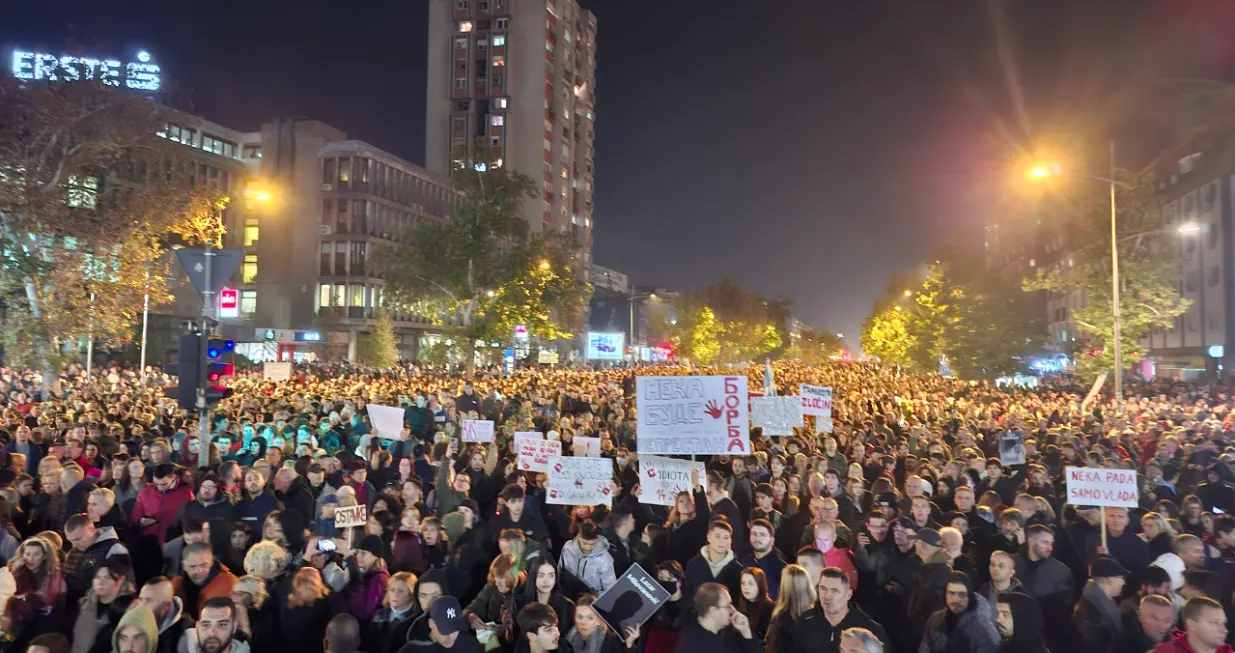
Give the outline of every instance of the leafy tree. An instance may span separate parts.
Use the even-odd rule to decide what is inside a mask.
[[[860,340],[864,353],[877,358],[884,362],[914,368],[914,362],[910,354],[917,346],[916,340],[910,332],[908,316],[902,307],[894,306],[869,316],[863,325]]]
[[[816,330],[803,330],[796,337],[792,337],[789,345],[785,349],[785,357],[798,360],[808,364],[816,365],[828,362],[831,356],[837,355],[842,349],[842,340],[830,331]]]
[[[393,328],[392,319],[388,313],[384,311],[378,314],[373,332],[364,336],[359,343],[359,359],[364,364],[383,369],[394,366],[399,361],[398,341]]]
[[[1179,295],[1179,233],[1165,228],[1151,179],[1122,173],[1118,179],[1130,187],[1117,189],[1116,202],[1118,213],[1116,240],[1119,257],[1120,282],[1120,328],[1123,363],[1127,367],[1142,359],[1146,352],[1139,342],[1157,328],[1173,328],[1175,318],[1187,311],[1191,302]],[[1070,255],[1071,267],[1059,266],[1040,270],[1023,281],[1024,290],[1065,294],[1080,293],[1087,299],[1083,307],[1072,310],[1070,317],[1080,330],[1088,348],[1100,351],[1097,355],[1079,357],[1076,370],[1082,377],[1093,378],[1101,371],[1114,369],[1113,347],[1109,346],[1113,335],[1110,213],[1109,200],[1105,196],[1083,200],[1067,226],[1076,242],[1084,244]]]
[[[475,370],[475,341],[508,341],[515,325],[522,324],[544,342],[569,337],[578,324],[592,288],[577,275],[577,248],[569,241],[556,237],[528,236],[526,223],[517,215],[521,200],[534,196],[531,179],[500,167],[487,166],[483,172],[468,164],[455,172],[463,198],[454,218],[444,221],[423,221],[403,236],[398,244],[378,248],[372,263],[387,281],[385,301],[388,306],[401,307],[427,317],[465,343],[468,375]]]
[[[157,135],[165,124],[161,109],[144,95],[97,80],[26,83],[0,77],[0,251],[5,256],[0,271],[0,293],[7,310],[1,330],[10,364],[40,367],[47,385],[53,380],[61,346],[86,338],[113,343],[129,335],[140,313],[147,288],[152,307],[170,300],[169,265],[162,239],[180,223],[215,209],[222,198],[216,190],[194,185],[186,175],[192,151]]]

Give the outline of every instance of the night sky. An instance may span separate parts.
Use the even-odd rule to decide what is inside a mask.
[[[598,16],[597,168],[594,261],[630,274],[634,282],[685,290],[729,276],[759,293],[792,297],[795,314],[812,325],[844,332],[854,346],[860,325],[893,273],[914,269],[939,243],[981,244],[983,218],[1023,201],[1008,193],[1009,164],[1036,142],[1075,143],[1090,137],[1096,113],[1122,112],[1135,102],[1127,91],[1165,75],[1229,77],[1235,48],[1235,2],[1215,0],[583,0]],[[314,117],[415,163],[423,163],[426,0],[315,2],[300,0],[130,0],[124,3],[77,0],[13,1],[0,6],[0,46],[63,50],[70,41],[96,53],[126,57],[143,46],[162,64],[169,104],[245,131],[275,117]]]

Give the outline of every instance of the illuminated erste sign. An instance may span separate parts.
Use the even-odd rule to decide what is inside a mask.
[[[11,60],[11,73],[18,79],[33,81],[55,81],[100,80],[107,85],[122,86],[139,91],[158,91],[161,84],[161,67],[152,62],[150,54],[144,51],[137,52],[137,61],[123,63],[116,59],[66,55],[58,56],[46,53],[13,50]]]

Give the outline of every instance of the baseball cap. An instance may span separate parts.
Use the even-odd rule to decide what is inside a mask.
[[[1101,578],[1121,576],[1127,576],[1129,572],[1114,558],[1107,556],[1100,556],[1093,561],[1090,565],[1090,578]]]
[[[444,595],[435,599],[430,607],[430,617],[441,635],[447,636],[467,629],[467,622],[463,615],[463,611],[456,598]]]
[[[937,547],[942,546],[942,542],[940,534],[935,528],[923,528],[918,531],[918,540],[928,545]]]

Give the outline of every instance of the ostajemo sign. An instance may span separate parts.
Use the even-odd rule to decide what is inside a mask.
[[[161,85],[161,68],[152,62],[150,54],[144,51],[138,52],[134,61],[126,62],[111,58],[71,55],[63,55],[21,50],[14,50],[11,55],[10,72],[18,79],[32,81],[63,81],[100,80],[105,84],[143,91],[158,91]]]

